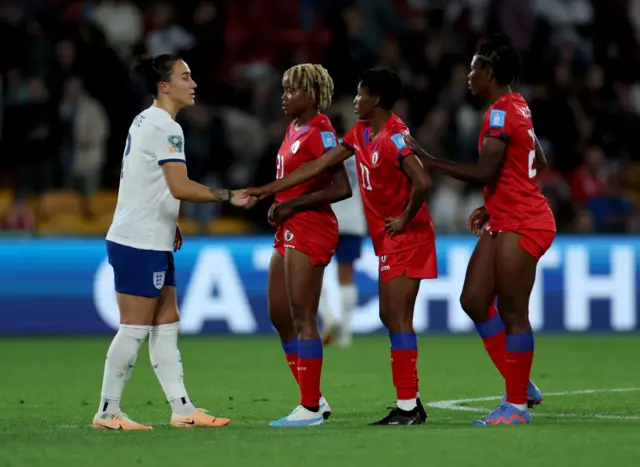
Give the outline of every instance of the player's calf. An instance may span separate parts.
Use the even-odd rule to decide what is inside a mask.
[[[105,365],[100,401],[97,414],[94,419],[94,428],[117,429],[142,429],[140,428],[131,428],[138,425],[123,414],[120,409],[120,402],[125,385],[130,377],[136,362],[139,349],[149,333],[150,326],[144,325],[121,325],[108,350]]]
[[[418,384],[416,367],[418,354],[417,343],[417,339],[415,333],[390,333],[391,347],[391,362],[393,382],[396,389],[397,399],[397,406],[404,410],[411,410],[417,406],[417,394]]]
[[[315,413],[320,413],[320,400],[322,396],[320,388],[321,375],[323,359],[323,351],[322,342],[319,338],[308,340],[298,340],[298,353],[299,357],[298,362],[298,379],[300,388],[301,400],[300,405],[304,407],[308,410]]]
[[[387,416],[369,425],[375,426],[400,425],[412,425],[425,423],[427,418],[426,410],[418,398],[417,386],[418,384],[416,364],[417,358],[417,342],[416,335],[410,331],[405,333],[390,333],[391,345],[391,360],[393,383],[396,388],[397,404]]]
[[[504,323],[493,302],[488,309],[488,318],[482,322],[475,322],[476,329],[483,342],[486,351],[496,368],[505,379],[506,377],[506,333]]]

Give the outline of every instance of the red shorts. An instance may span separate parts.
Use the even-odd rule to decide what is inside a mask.
[[[312,265],[315,266],[321,264],[325,266],[329,264],[334,253],[338,242],[338,231],[330,228],[322,229],[322,235],[318,235],[318,231],[296,225],[292,223],[287,223],[279,227],[276,233],[273,246],[280,254],[284,256],[286,248],[292,248],[308,256]]]
[[[379,257],[379,279],[386,282],[400,276],[405,275],[409,278],[416,279],[433,279],[438,277],[436,249],[435,243],[431,243],[414,248],[384,255]]]
[[[520,231],[516,231],[521,235],[519,242],[519,246],[538,260],[542,257],[551,246],[555,238],[556,234],[554,231],[536,230],[524,230]]]
[[[548,230],[505,230],[520,234],[519,246],[538,260],[542,257],[551,246],[556,236],[556,232]],[[496,232],[488,229],[492,235]]]

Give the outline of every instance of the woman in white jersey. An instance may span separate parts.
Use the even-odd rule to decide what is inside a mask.
[[[250,206],[256,200],[245,201],[240,191],[208,188],[189,179],[187,175],[184,134],[181,127],[174,119],[182,108],[194,105],[196,84],[186,63],[177,56],[162,55],[143,59],[133,68],[133,75],[139,79],[154,98],[154,104],[135,117],[126,139],[117,204],[112,224],[107,235],[108,259],[114,270],[115,286],[120,313],[120,327],[107,353],[99,409],[92,422],[95,429],[148,430],[152,427],[134,422],[120,410],[121,395],[133,369],[139,349],[148,335],[151,364],[172,408],[171,425],[175,427],[218,427],[228,425],[229,419],[214,417],[194,407],[184,386],[182,364],[177,344],[179,323],[173,254],[182,246],[182,236],[177,223],[181,201],[200,202],[228,202],[237,206]]]
[[[322,336],[324,345],[328,345],[335,341],[339,347],[350,347],[352,340],[351,320],[358,301],[358,291],[354,279],[354,263],[360,258],[363,240],[367,233],[367,227],[358,182],[355,157],[344,161],[352,188],[353,194],[351,198],[332,204],[332,208],[338,220],[339,230],[339,239],[335,254],[337,261],[337,276],[339,287],[339,316],[335,316],[330,303],[326,285],[322,291],[319,308],[319,312],[323,320],[323,332]]]

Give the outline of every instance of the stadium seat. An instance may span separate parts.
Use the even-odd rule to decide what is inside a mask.
[[[214,235],[241,235],[250,233],[251,229],[251,224],[246,221],[241,219],[221,217],[209,223],[209,232]]]
[[[43,221],[39,222],[38,227],[38,233],[45,236],[50,235],[87,235],[86,223],[81,216],[69,213],[61,213],[54,215]]]
[[[103,190],[91,196],[90,203],[91,212],[98,218],[108,214],[112,217],[117,203],[117,191],[113,191]]]
[[[640,194],[636,191],[631,191],[627,194],[629,198],[636,208],[636,209],[640,209]]]
[[[113,212],[109,213],[104,213],[101,215],[96,215],[95,219],[89,220],[84,220],[82,227],[84,235],[89,235],[102,237],[106,236],[111,224],[113,217]]]
[[[0,217],[6,215],[10,210],[13,203],[13,192],[10,190],[0,190]]]
[[[57,190],[43,193],[40,198],[39,203],[39,213],[47,220],[51,219],[60,215],[76,216],[81,217],[81,196],[75,192],[64,190]]]
[[[195,236],[200,234],[199,222],[188,219],[179,219],[179,225],[184,237],[185,236]]]

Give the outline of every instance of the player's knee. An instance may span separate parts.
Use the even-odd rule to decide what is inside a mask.
[[[471,305],[471,302],[467,294],[463,291],[463,292],[460,296],[459,302],[460,302],[461,307],[465,312],[465,313],[469,314],[469,309]]]
[[[145,326],[149,326],[153,325],[153,317],[143,316],[127,315],[121,314],[120,323],[122,325],[132,325]]]
[[[387,328],[389,328],[390,322],[390,318],[389,314],[386,310],[381,307],[380,306],[379,313],[379,317],[382,324]]]
[[[155,315],[156,301],[147,298],[134,296],[124,296],[120,295],[118,299],[120,315],[120,324],[127,325],[143,325],[148,326],[153,325]]]
[[[477,296],[472,292],[465,289],[462,293],[460,297],[460,304],[462,308],[469,317],[474,321],[478,318],[480,318],[482,314],[487,312],[486,306],[484,306],[483,300],[479,300]]]
[[[500,307],[501,311],[501,316],[505,326],[505,329],[508,334],[519,334],[528,332],[531,330],[531,326],[526,308],[524,310],[520,310],[501,305]]]
[[[397,312],[392,312],[388,310],[385,311],[381,310],[380,313],[380,319],[383,325],[387,328],[390,333],[398,333],[413,332],[413,319],[406,316],[401,313]]]
[[[275,308],[269,308],[269,317],[272,324],[280,336],[285,340],[289,340],[295,337],[297,333],[294,321],[288,307],[277,307]]]
[[[177,308],[173,307],[170,309],[163,310],[154,317],[153,324],[155,326],[174,323],[179,321],[179,314]]]
[[[314,313],[304,313],[302,314],[298,314],[298,317],[294,317],[295,325],[299,338],[304,339],[313,339],[319,336],[317,315]]]

